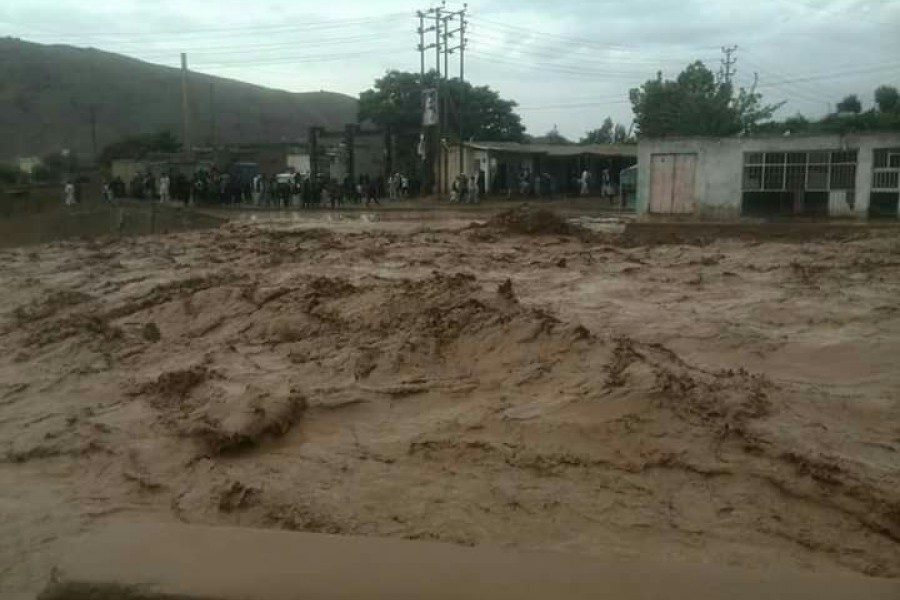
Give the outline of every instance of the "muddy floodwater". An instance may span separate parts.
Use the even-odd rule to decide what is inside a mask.
[[[468,211],[384,216],[375,210],[351,215],[243,213],[218,230],[151,237],[56,243],[0,253],[0,593],[23,594],[41,589],[64,542],[75,534],[115,521],[217,524],[571,551],[587,555],[623,557],[900,577],[900,236],[892,227],[804,241],[711,238],[687,243],[629,243],[621,218],[594,216],[546,225]]]

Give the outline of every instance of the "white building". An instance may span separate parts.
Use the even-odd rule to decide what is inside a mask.
[[[647,139],[640,142],[638,152],[637,213],[654,215],[688,215],[702,219],[734,219],[740,217],[828,216],[833,217],[898,217],[900,206],[900,132],[805,136]]]

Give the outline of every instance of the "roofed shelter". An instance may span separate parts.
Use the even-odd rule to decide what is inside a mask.
[[[542,191],[551,195],[577,195],[579,191],[579,179],[586,168],[591,175],[591,192],[600,194],[601,175],[604,169],[608,169],[612,184],[618,189],[620,171],[637,163],[637,146],[625,144],[587,145],[526,144],[513,142],[481,142],[473,141],[462,144],[463,160],[463,171],[470,176],[481,171],[482,192],[491,195],[508,195],[518,191],[520,173],[529,172],[532,182],[535,174],[549,175],[550,188]],[[460,172],[460,145],[445,146],[440,167],[443,171],[442,192],[448,194],[453,181]],[[532,187],[531,194],[537,193]]]

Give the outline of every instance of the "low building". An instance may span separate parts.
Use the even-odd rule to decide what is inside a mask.
[[[703,219],[733,219],[741,217],[897,217],[900,200],[900,132],[805,136],[649,139],[640,141],[638,155],[637,213],[649,215],[688,215]]]
[[[463,160],[463,171],[468,175],[481,172],[482,192],[489,194],[508,194],[518,191],[521,177],[525,173],[533,182],[535,174],[541,176],[549,194],[574,195],[580,194],[580,179],[586,169],[590,174],[590,192],[600,195],[603,171],[608,171],[611,185],[618,190],[620,171],[635,164],[637,160],[637,146],[628,144],[586,145],[526,144],[510,142],[473,142],[462,144]],[[460,146],[453,145],[446,148],[442,155],[442,193],[449,193],[453,180],[460,174]]]

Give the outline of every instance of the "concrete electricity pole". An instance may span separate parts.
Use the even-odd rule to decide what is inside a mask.
[[[735,66],[737,62],[737,59],[734,55],[738,49],[737,45],[727,47],[722,47],[722,50],[724,57],[721,62],[722,66],[720,72],[720,76],[723,82],[730,85],[736,72]]]
[[[91,136],[93,159],[94,163],[97,164],[99,159],[96,126],[96,105],[90,105],[90,116]]]
[[[209,99],[210,121],[210,143],[213,149],[215,150],[217,144],[216,139],[216,117],[215,94],[215,83],[211,82],[209,85]]]
[[[182,87],[182,101],[183,123],[183,151],[186,156],[190,157],[192,150],[192,144],[190,126],[189,103],[188,75],[187,58],[187,53],[181,53]]]
[[[444,46],[445,68],[445,77],[449,79],[448,59],[450,55],[459,50],[460,61],[459,65],[460,97],[456,99],[455,113],[457,118],[457,126],[459,146],[459,172],[463,174],[465,165],[462,149],[463,137],[463,118],[462,114],[465,96],[465,88],[464,84],[465,68],[466,25],[467,4],[463,4],[463,9],[449,14],[444,18]],[[449,46],[448,38],[455,37],[456,33],[460,35],[459,44],[453,47]],[[460,24],[457,29],[449,30],[449,22],[459,17]]]

